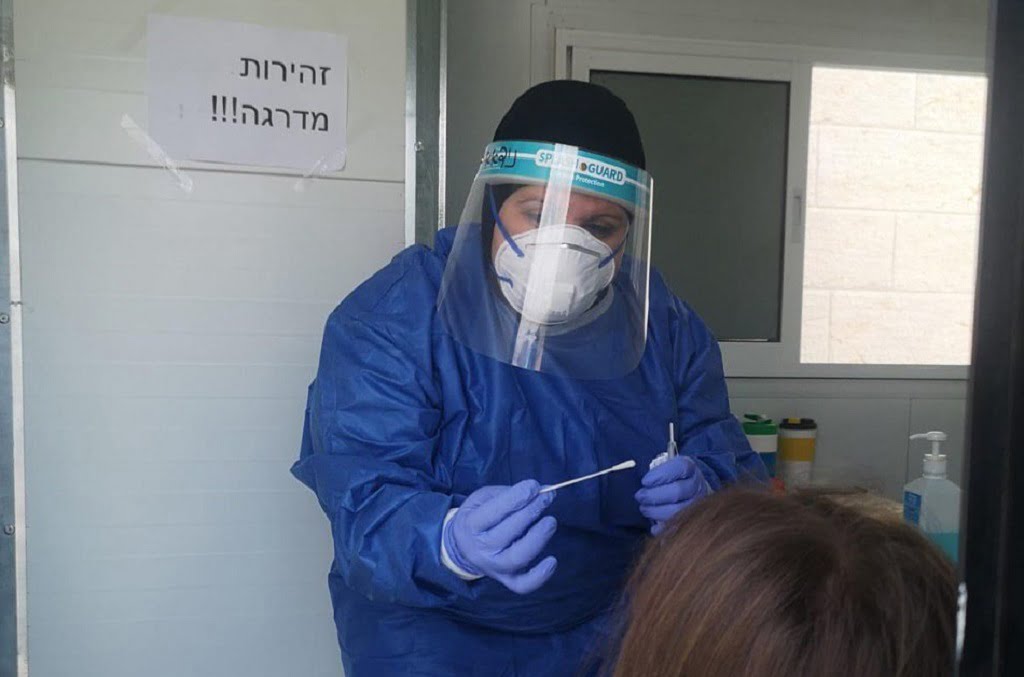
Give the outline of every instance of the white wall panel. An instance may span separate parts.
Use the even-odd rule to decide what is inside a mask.
[[[315,372],[324,321],[338,301],[400,250],[404,241],[405,2],[247,1],[25,0],[16,2],[20,210],[24,278],[29,660],[33,677],[128,677],[338,675],[341,671],[326,582],[331,553],[329,532],[315,498],[287,472],[298,451],[306,387]],[[145,130],[145,15],[150,11],[259,23],[270,27],[331,31],[349,36],[349,165],[339,174],[308,180],[281,171],[182,163],[193,187],[188,192],[124,133],[120,118],[126,112]]]
[[[349,42],[348,166],[331,176],[389,181],[404,176],[405,136],[392,130],[404,130],[405,94],[405,3],[398,0],[375,2],[308,0],[295,1],[185,0],[180,2],[117,0],[83,3],[66,0],[20,0],[15,3],[19,120],[33,120],[19,128],[19,157],[155,165],[153,160],[120,126],[125,113],[145,131],[148,117],[145,92],[146,16],[149,12],[256,23],[276,28],[332,32],[347,35]],[[182,167],[212,167],[211,163],[178,162]]]
[[[815,473],[817,479],[835,485],[863,485],[880,491],[889,498],[901,500],[902,485],[920,475],[924,443],[909,443],[909,434],[940,428],[949,433],[950,477],[959,484],[963,445],[967,383],[960,381],[841,380],[815,379],[730,379],[729,384],[732,408],[735,414],[762,413],[777,419],[788,417],[814,417],[820,426]]]
[[[886,398],[854,399],[804,398],[784,398],[733,398],[732,404],[736,413],[751,412],[764,413],[776,419],[792,416],[813,417],[819,425],[813,476],[815,482],[837,486],[864,486],[893,499],[900,499],[906,464],[905,432],[910,411],[910,402],[904,399]]]

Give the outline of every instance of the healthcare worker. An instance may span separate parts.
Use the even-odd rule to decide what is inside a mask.
[[[400,675],[577,675],[603,649],[602,631],[639,546],[671,516],[725,484],[766,475],[729,409],[718,344],[707,328],[649,266],[652,187],[637,126],[625,103],[603,87],[575,81],[554,81],[535,86],[515,101],[486,149],[459,226],[438,232],[434,249],[411,246],[346,298],[327,320],[317,377],[310,388],[300,457],[292,473],[315,492],[330,523],[335,555],[328,579],[345,672],[348,677]],[[551,492],[541,488],[631,459],[638,467]],[[680,454],[651,469],[651,464],[668,446],[671,423]],[[659,228],[679,227],[688,215],[678,214]]]

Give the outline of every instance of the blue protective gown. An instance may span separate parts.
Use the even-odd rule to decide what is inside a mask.
[[[681,454],[693,455],[714,489],[742,477],[765,478],[765,469],[730,413],[718,345],[702,321],[651,272],[648,344],[638,368],[622,379],[576,380],[519,369],[476,353],[449,337],[437,317],[436,301],[455,228],[438,232],[435,249],[411,246],[346,298],[327,320],[317,377],[310,387],[300,457],[291,471],[315,492],[330,522],[335,556],[328,578],[346,677],[380,677],[390,675],[573,675],[594,661],[606,644],[602,633],[637,550],[647,536],[650,522],[641,515],[633,496],[650,461],[666,447],[668,422],[675,420]],[[539,591],[521,597],[488,578],[466,583],[440,562],[441,527],[445,514],[481,485],[510,485],[529,477],[548,484],[589,473],[635,457],[639,467],[563,489],[549,510],[559,521],[547,551],[558,558],[557,572]]]

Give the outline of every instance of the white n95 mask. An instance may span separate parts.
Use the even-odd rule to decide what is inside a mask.
[[[611,248],[582,228],[569,224],[557,224],[529,230],[503,242],[498,249],[494,265],[501,290],[510,304],[525,320],[542,325],[562,324],[574,320],[593,305],[601,292],[611,284],[615,273],[614,253]]]

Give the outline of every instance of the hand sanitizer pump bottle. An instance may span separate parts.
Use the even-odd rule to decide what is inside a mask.
[[[911,435],[911,440],[923,439],[932,442],[931,452],[924,455],[923,476],[904,486],[904,519],[917,527],[955,562],[958,558],[959,536],[959,526],[960,488],[947,478],[947,457],[941,453],[941,443],[947,440],[947,435],[939,430],[926,433]]]

